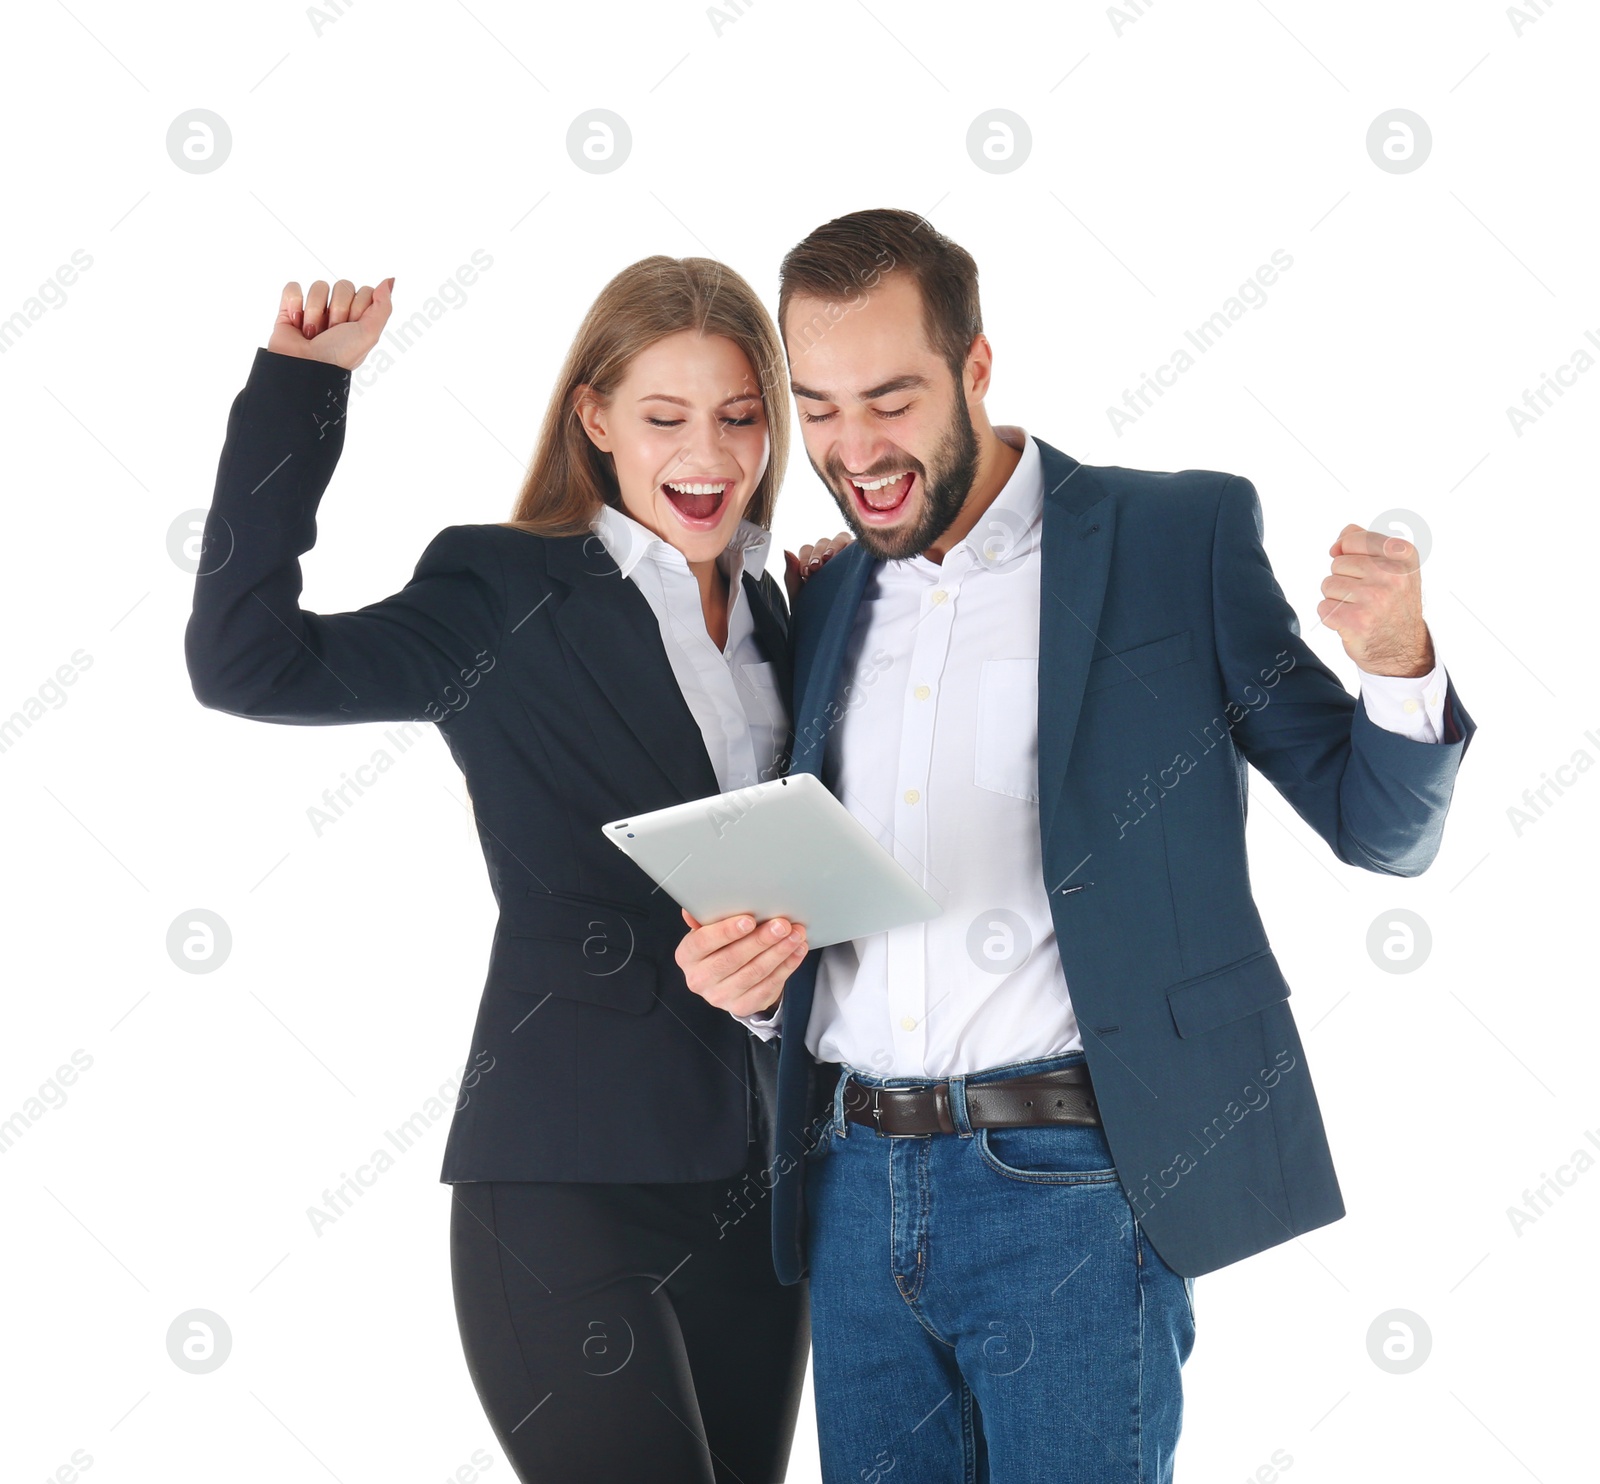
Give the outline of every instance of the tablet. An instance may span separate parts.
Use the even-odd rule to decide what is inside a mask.
[[[701,924],[745,912],[760,920],[781,916],[806,926],[808,947],[818,948],[938,916],[940,905],[891,857],[814,774],[797,775],[603,824],[603,833]]]

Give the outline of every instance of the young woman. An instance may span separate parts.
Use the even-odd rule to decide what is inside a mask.
[[[623,271],[600,292],[563,365],[511,522],[448,526],[428,546],[403,590],[357,611],[323,616],[300,609],[300,556],[313,546],[315,511],[342,449],[350,378],[384,328],[393,284],[287,286],[272,334],[231,411],[185,645],[194,692],[204,705],[262,721],[303,724],[432,720],[465,774],[500,915],[441,1178],[452,1185],[451,1272],[468,1368],[501,1444],[522,1480],[776,1481],[784,1477],[809,1341],[804,1285],[782,1287],[772,1272],[762,1173],[771,1156],[762,1095],[770,1047],[687,989],[672,952],[686,929],[676,905],[601,835],[603,822],[774,777],[787,763],[789,670],[784,597],[763,567],[789,433],[783,353],[770,317],[741,277],[708,259],[651,257]],[[757,966],[780,983],[807,952],[803,929],[776,921]]]

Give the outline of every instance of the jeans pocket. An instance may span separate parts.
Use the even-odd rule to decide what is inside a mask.
[[[1099,1127],[1074,1125],[1049,1125],[1011,1128],[983,1128],[976,1130],[975,1144],[983,1162],[997,1174],[1013,1180],[1038,1183],[1099,1185],[1114,1184],[1118,1178],[1103,1132]]]

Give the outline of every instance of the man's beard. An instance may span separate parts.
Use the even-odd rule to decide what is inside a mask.
[[[925,491],[920,514],[914,525],[904,533],[866,525],[858,519],[855,497],[849,490],[851,482],[835,458],[826,472],[812,465],[834,497],[856,539],[877,559],[902,560],[925,551],[956,520],[972,487],[977,469],[978,447],[975,430],[964,400],[958,393],[952,420],[934,453],[932,470],[908,454],[881,470],[858,471],[858,478],[869,479],[909,469],[915,473]]]

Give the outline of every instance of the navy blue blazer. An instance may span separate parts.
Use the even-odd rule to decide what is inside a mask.
[[[769,1109],[752,1090],[771,1083],[777,1052],[689,990],[672,954],[686,930],[675,903],[601,834],[603,823],[720,791],[699,727],[678,688],[653,610],[635,584],[621,577],[597,537],[546,538],[493,523],[449,526],[430,542],[403,590],[351,613],[317,614],[300,609],[300,556],[314,546],[316,509],[342,449],[350,372],[261,349],[230,413],[185,642],[191,685],[203,705],[258,721],[310,725],[411,721],[435,724],[464,773],[499,915],[475,1028],[462,1066],[473,1069],[447,1138],[442,1180],[690,1181],[729,1178],[746,1165],[751,1139],[770,1139]],[[759,645],[783,696],[790,690],[786,603],[771,575],[744,576]]]
[[[1345,1211],[1285,982],[1251,895],[1246,854],[1247,763],[1259,768],[1344,864],[1408,877],[1424,871],[1436,855],[1457,769],[1475,728],[1450,683],[1443,741],[1424,744],[1380,728],[1306,644],[1263,551],[1261,502],[1248,479],[1204,470],[1169,473],[1086,466],[1040,441],[1045,482],[1038,679],[1038,770],[1043,872],[1062,962],[1119,1182],[1157,1252],[1181,1276],[1210,1271],[1342,1217]],[[804,1043],[821,949],[813,951],[786,983],[779,1065],[773,1199],[774,1265],[785,1284],[806,1276],[803,1157],[825,1135],[827,1083]],[[844,650],[874,559],[857,543],[836,556],[802,588],[793,616],[796,701],[793,771],[820,775],[839,710]]]

